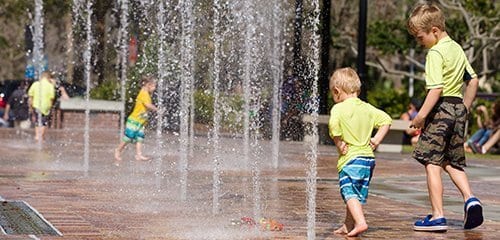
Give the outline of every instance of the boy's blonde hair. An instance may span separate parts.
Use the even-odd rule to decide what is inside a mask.
[[[445,32],[445,19],[444,15],[442,11],[436,4],[430,3],[421,3],[416,5],[413,9],[411,14],[408,20],[407,25],[408,30],[412,35],[416,36],[419,31],[422,31],[426,33],[430,32],[432,27],[436,27]]]
[[[356,93],[358,94],[360,93],[361,85],[361,81],[355,70],[349,67],[345,68],[337,69],[332,75],[330,79],[329,86],[330,90],[336,87],[348,94],[352,93]]]

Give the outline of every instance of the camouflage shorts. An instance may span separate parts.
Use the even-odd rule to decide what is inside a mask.
[[[442,166],[448,163],[455,167],[462,168],[466,166],[465,159],[464,148],[465,128],[467,115],[467,111],[464,105],[459,98],[452,98],[452,101],[440,99],[427,118],[425,125],[413,152],[413,156],[416,160],[425,165],[430,164],[438,165]]]

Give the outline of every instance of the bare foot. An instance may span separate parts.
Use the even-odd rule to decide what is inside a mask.
[[[137,161],[147,161],[151,159],[148,157],[146,157],[142,155],[136,155],[135,158]]]
[[[339,234],[344,235],[348,233],[347,228],[345,224],[343,224],[342,227],[341,227],[334,231],[335,234]]]
[[[114,162],[118,161],[122,161],[121,154],[120,150],[119,149],[115,149],[114,152],[114,157],[116,161]]]
[[[363,224],[361,224],[355,225],[354,229],[353,229],[346,235],[349,237],[353,237],[357,236],[362,233],[366,231],[368,229],[368,225],[365,223]]]

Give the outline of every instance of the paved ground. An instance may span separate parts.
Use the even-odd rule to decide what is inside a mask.
[[[154,159],[146,162],[134,161],[133,146],[126,149],[123,163],[118,167],[113,165],[112,151],[118,142],[117,132],[95,131],[90,133],[90,142],[87,162],[84,153],[85,147],[83,133],[51,130],[46,142],[41,146],[32,140],[32,132],[17,132],[11,129],[0,129],[0,197],[7,200],[24,200],[39,212],[62,233],[63,237],[0,235],[0,239],[234,239],[308,239],[306,173],[309,165],[306,156],[308,149],[300,142],[281,142],[279,169],[272,168],[270,156],[270,142],[260,142],[256,157],[252,157],[249,164],[259,171],[246,171],[241,139],[222,139],[220,158],[213,158],[211,145],[205,136],[197,137],[192,151],[188,151],[187,171],[184,171],[176,135],[163,136],[160,141],[150,137],[146,143],[146,152]],[[462,204],[459,194],[446,176],[445,208],[450,227],[448,233],[430,233],[414,232],[411,227],[414,221],[428,213],[424,169],[406,154],[388,154],[378,153],[377,165],[365,211],[370,228],[358,239],[500,239],[500,179],[499,174],[500,162],[486,159],[469,159],[467,171],[475,194],[484,202],[486,220],[482,227],[467,232],[462,229]],[[339,196],[335,166],[336,153],[331,146],[319,146],[317,165],[316,219],[315,228],[309,230],[309,236],[315,235],[316,239],[345,239],[331,232],[342,224],[345,207]],[[285,225],[284,231],[278,232],[262,231],[231,225],[231,220],[255,215],[275,219]],[[214,184],[214,166],[221,170],[220,183]],[[220,198],[213,198],[214,188]]]

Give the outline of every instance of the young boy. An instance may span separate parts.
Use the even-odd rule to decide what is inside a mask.
[[[50,111],[54,102],[55,96],[55,88],[54,86],[55,80],[50,72],[45,71],[40,75],[40,80],[33,83],[29,89],[28,92],[29,111],[32,117],[32,121],[35,125],[35,140],[41,142],[43,141],[45,134],[50,118]]]
[[[375,165],[374,155],[373,151],[381,142],[389,130],[392,120],[390,116],[384,112],[363,101],[358,98],[361,86],[360,80],[356,72],[350,68],[343,68],[335,71],[330,79],[329,88],[336,103],[331,110],[329,122],[329,132],[336,145],[339,152],[339,157],[337,167],[339,174],[339,182],[341,195],[346,204],[346,217],[343,226],[333,232],[339,234],[347,234],[348,237],[356,236],[368,229],[368,228],[361,205],[366,203],[366,199],[368,195],[368,189]],[[374,128],[378,128],[374,137],[371,137]]]
[[[149,160],[149,158],[142,155],[142,143],[144,139],[144,126],[148,119],[148,111],[157,111],[157,107],[152,104],[152,101],[150,95],[155,91],[156,87],[156,83],[152,77],[143,77],[141,81],[142,86],[140,91],[136,99],[134,108],[132,112],[127,119],[124,135],[120,144],[115,150],[114,154],[115,160],[115,165],[119,165],[122,159],[120,154],[128,143],[136,143],[136,152],[135,159],[139,161],[144,160],[142,161]]]
[[[429,50],[426,57],[425,72],[427,95],[422,107],[415,118],[411,121],[411,126],[423,130],[413,153],[413,157],[425,166],[430,201],[433,213],[421,220],[415,221],[414,230],[419,231],[447,231],[447,225],[443,210],[443,186],[441,176],[443,170],[447,173],[461,193],[465,204],[464,229],[471,229],[481,225],[483,221],[481,201],[473,196],[464,168],[466,165],[464,151],[464,140],[466,119],[477,90],[478,80],[460,45],[450,38],[445,29],[445,18],[440,8],[434,4],[425,3],[416,5],[408,21],[409,32],[416,38],[419,43]],[[462,88],[465,82],[465,94],[462,96]]]

